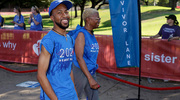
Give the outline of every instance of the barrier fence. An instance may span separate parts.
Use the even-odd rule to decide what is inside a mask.
[[[107,74],[102,72],[98,70],[97,71],[97,72],[105,76],[118,81],[131,85],[142,88],[150,90],[162,90],[160,91],[167,90],[176,90],[180,89],[180,86],[174,87],[159,87],[161,88],[155,87],[149,87],[137,84],[124,80],[118,78]],[[37,69],[31,70],[19,71],[10,69],[0,65],[0,69],[1,68],[8,71],[16,73],[26,73],[37,72]]]
[[[175,81],[180,81],[179,77],[180,77],[180,45],[180,41],[176,40],[175,40],[168,42],[167,40],[153,39],[147,39],[143,38],[141,42],[141,65],[142,71],[141,73],[142,77],[146,77],[160,79],[167,79]],[[38,59],[40,51],[39,48],[40,42],[44,35],[48,34],[47,33],[46,31],[32,31],[18,30],[14,30],[0,29],[0,61],[15,62],[21,63],[36,64],[38,63]],[[102,35],[96,35],[96,38],[98,42],[100,48],[99,51],[98,60],[97,62],[99,66],[99,71],[111,73],[115,73],[119,74],[130,75],[138,76],[139,74],[139,69],[137,68],[117,68],[116,66],[114,52],[113,41],[112,36]]]

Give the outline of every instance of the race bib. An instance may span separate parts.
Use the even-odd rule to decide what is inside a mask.
[[[14,27],[18,27],[17,23],[16,25],[15,23]]]
[[[31,22],[31,26],[34,26],[34,24],[35,23]]]

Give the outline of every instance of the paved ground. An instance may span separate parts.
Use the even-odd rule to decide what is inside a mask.
[[[29,73],[20,73],[22,74],[17,73],[13,73],[0,68],[0,86],[1,84],[0,93],[0,100],[39,100],[40,87],[34,88],[30,88],[18,87],[15,85],[26,81],[37,81],[36,76],[37,72]],[[101,86],[99,90],[99,94],[100,100],[124,100],[138,97],[138,88],[134,86],[129,85],[106,77],[99,74],[97,74],[98,81]],[[155,91],[143,89],[141,89],[141,98],[145,100],[180,100],[180,90],[159,91]],[[162,80],[157,80],[153,79],[152,83],[149,83],[146,78],[142,78],[141,84],[146,86],[155,87],[169,87],[180,86],[180,82],[165,82]],[[0,62],[0,65],[16,70],[28,70],[37,69],[37,66],[35,65],[21,64]],[[123,79],[131,82],[138,83],[138,79],[137,77],[121,75],[121,79],[122,77]]]

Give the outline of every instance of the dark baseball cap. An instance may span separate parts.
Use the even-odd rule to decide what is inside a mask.
[[[173,15],[165,16],[165,18],[174,20],[175,22],[177,20],[176,16],[172,14]]]
[[[50,15],[52,11],[52,10],[56,8],[58,5],[62,4],[66,5],[66,6],[68,10],[72,7],[72,3],[70,1],[66,0],[58,0],[51,2],[49,9],[49,16],[52,16]]]

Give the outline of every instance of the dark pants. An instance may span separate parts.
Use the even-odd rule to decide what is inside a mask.
[[[89,82],[87,78],[80,68],[77,67],[73,64],[72,63],[74,77],[75,85],[78,95],[78,96],[80,100],[84,99],[82,100],[86,99],[87,96],[88,100],[99,100],[98,91],[98,90],[91,89],[90,86]],[[97,81],[96,77],[96,73],[93,75],[91,76]]]

